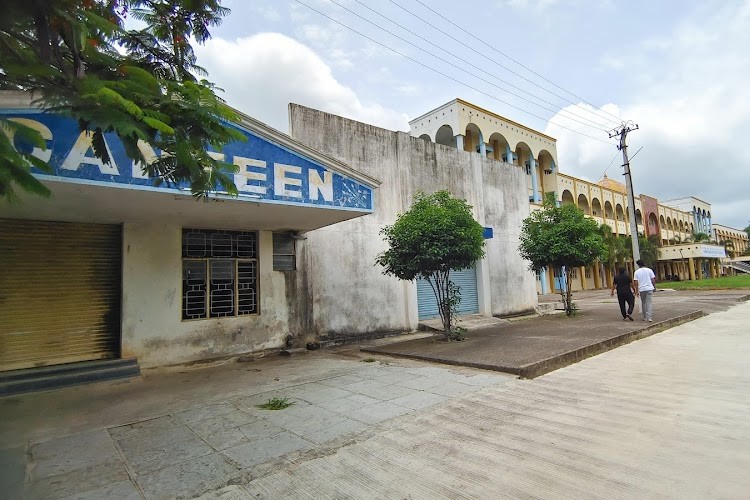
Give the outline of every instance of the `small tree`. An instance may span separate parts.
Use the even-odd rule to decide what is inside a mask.
[[[447,339],[452,339],[455,333],[454,326],[455,308],[460,300],[459,287],[450,281],[450,271],[469,268],[484,255],[483,227],[472,217],[471,208],[464,200],[455,198],[446,190],[429,195],[418,193],[410,210],[398,216],[395,223],[380,230],[390,248],[378,255],[375,263],[384,267],[384,274],[411,281],[419,277],[424,278],[431,286],[436,298],[444,332]]]
[[[565,286],[561,288],[561,295],[566,313],[569,317],[574,312],[570,282],[572,268],[590,265],[605,255],[606,249],[598,225],[593,219],[587,218],[581,210],[574,205],[569,204],[557,206],[553,195],[546,197],[542,209],[535,211],[523,221],[519,248],[521,256],[530,262],[529,266],[531,270],[538,271],[548,266],[565,269]]]

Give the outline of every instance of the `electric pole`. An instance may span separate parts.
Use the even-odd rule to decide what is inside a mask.
[[[638,261],[640,257],[639,242],[636,217],[635,216],[635,205],[634,194],[626,141],[627,135],[630,131],[638,130],[638,125],[629,120],[608,133],[610,138],[619,137],[618,149],[622,151],[624,172],[628,201],[628,213],[630,221],[630,226],[633,258],[634,262]]]

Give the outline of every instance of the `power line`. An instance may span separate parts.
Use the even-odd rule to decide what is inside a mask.
[[[523,109],[475,87],[430,66],[399,51],[359,31],[299,0],[294,1],[300,4],[343,27],[384,48],[410,61],[453,81],[492,99],[507,105],[524,113],[580,135],[607,144],[612,144],[611,142],[592,136],[571,128],[552,121]]]
[[[590,103],[584,99],[558,85],[496,48],[477,37],[470,32],[435,10],[421,0],[415,0],[420,4],[427,9],[453,26],[494,51],[542,79],[559,89],[574,97],[584,103],[596,109],[596,106]],[[572,101],[544,87],[516,72],[506,66],[492,60],[493,63],[507,70],[531,84],[579,108],[579,104]],[[422,21],[457,42],[473,50],[472,48],[441,29],[393,1],[394,0],[388,0],[394,5]],[[602,109],[600,111],[614,118],[615,122],[622,122],[621,118]],[[581,108],[597,116],[599,111],[595,112]],[[607,121],[613,121],[609,117]]]
[[[568,110],[560,109],[558,105],[523,89],[497,76],[490,75],[496,80],[503,83],[540,101],[555,107],[555,109],[549,108],[488,81],[482,77],[469,72],[474,77],[510,94],[545,110],[561,114],[561,116],[576,122],[603,131],[607,130],[602,124]],[[432,44],[432,42],[419,34],[400,24],[368,6],[359,0],[354,1],[375,14],[395,25],[425,42]],[[329,0],[334,4],[348,11],[363,20],[401,40],[407,43],[412,43],[398,35],[365,18],[348,8],[340,4],[334,0]],[[480,71],[487,71],[482,68],[462,59],[462,57],[443,48],[444,52],[457,59],[463,63],[471,67]],[[418,49],[460,70],[461,68],[437,55],[421,47],[414,45]],[[568,114],[587,122],[585,123],[565,115]]]

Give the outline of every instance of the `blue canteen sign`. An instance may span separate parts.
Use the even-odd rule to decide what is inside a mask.
[[[373,208],[373,188],[319,163],[283,145],[275,143],[240,126],[231,124],[247,137],[247,141],[230,143],[220,152],[210,153],[216,158],[238,166],[239,171],[233,176],[239,192],[238,200],[347,209],[372,212]],[[110,154],[111,162],[107,165],[93,155],[90,133],[80,131],[75,121],[68,117],[31,110],[6,111],[2,113],[9,119],[23,123],[37,130],[47,142],[46,150],[22,144],[20,140],[14,141],[15,147],[27,150],[53,167],[54,175],[33,171],[41,179],[134,189],[179,193],[190,192],[187,184],[169,187],[157,186],[142,173],[141,165],[129,159],[119,138],[113,133],[105,134],[106,146]],[[147,143],[140,142],[139,147],[145,159],[156,158],[158,153]]]

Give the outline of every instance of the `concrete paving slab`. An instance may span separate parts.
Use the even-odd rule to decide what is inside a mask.
[[[260,439],[264,439],[272,437],[285,431],[286,429],[265,419],[260,418],[239,428],[240,432],[250,441],[255,441]]]
[[[342,418],[344,419],[335,424],[321,429],[313,433],[306,434],[305,438],[317,444],[323,444],[327,442],[360,432],[368,428],[368,424],[355,420],[347,418]]]
[[[349,417],[362,422],[370,424],[376,424],[411,412],[412,410],[408,408],[388,402],[381,402],[376,404],[365,406],[356,410],[349,412]]]
[[[385,385],[378,381],[374,381],[371,383],[354,384],[350,386],[354,392],[382,401],[388,401],[397,398],[414,394],[415,394],[419,391],[396,385]]]
[[[110,429],[110,434],[117,443],[130,466],[139,476],[156,471],[166,466],[177,464],[189,459],[194,459],[212,453],[212,448],[201,439],[186,426],[178,420],[170,416],[167,416],[141,423]]]
[[[120,457],[114,443],[106,431],[102,430],[85,432],[33,445],[30,449],[30,455],[32,467],[32,480],[37,480],[43,478],[67,473],[103,463],[120,462]]]
[[[25,489],[24,498],[43,499],[55,499],[109,488],[116,484],[128,481],[129,476],[124,463],[119,459],[88,465],[73,469],[65,467],[66,472],[36,478],[32,469],[30,480]],[[65,460],[70,463],[72,459],[73,453],[65,456]]]
[[[318,406],[337,413],[345,413],[369,405],[379,402],[381,400],[360,394],[352,394],[352,395],[327,402],[321,403]]]
[[[148,474],[138,476],[137,481],[147,499],[174,498],[191,498],[212,489],[216,489],[238,478],[242,475],[238,468],[231,464],[221,455],[216,452],[163,468]]]
[[[314,404],[333,400],[351,395],[351,392],[340,388],[333,387],[319,383],[310,383],[294,387],[286,392],[288,397],[305,401]]]
[[[277,458],[291,452],[312,447],[313,443],[291,433],[285,431],[268,438],[256,440],[252,443],[242,445],[225,450],[221,453],[226,457],[234,464],[238,467],[244,469],[249,468],[274,458]]]
[[[89,491],[75,493],[69,496],[61,497],[54,497],[60,500],[97,500],[106,499],[129,500],[142,500],[142,496],[134,484],[130,481],[123,481],[114,483]]]
[[[443,402],[448,399],[446,396],[421,391],[416,394],[394,399],[390,401],[391,403],[414,410],[426,408]]]
[[[17,448],[0,449],[0,482],[3,486],[4,494],[11,498],[22,498],[23,494],[26,471],[26,451],[25,447],[15,447]]]
[[[528,378],[532,378],[566,365],[660,331],[686,321],[690,321],[702,315],[696,308],[701,297],[657,294],[654,298],[655,323],[622,321],[615,300],[600,292],[579,303],[581,310],[577,316],[549,315],[518,322],[506,322],[493,327],[473,329],[464,342],[446,342],[438,336],[363,348],[363,352],[404,357],[434,362],[502,371]],[[732,306],[744,296],[730,293],[725,295],[715,294],[710,295],[711,308]]]

